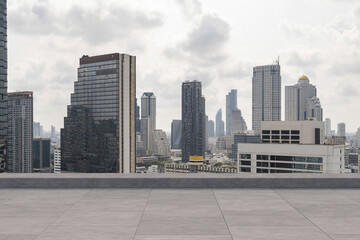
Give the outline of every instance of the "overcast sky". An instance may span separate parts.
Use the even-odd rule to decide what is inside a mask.
[[[306,74],[312,84],[316,85],[325,116],[332,119],[332,129],[336,129],[337,122],[345,122],[347,132],[355,132],[360,125],[360,1],[342,0],[236,0],[135,0],[76,0],[49,1],[45,0],[10,0],[8,4],[8,42],[9,70],[8,81],[9,91],[22,90],[34,91],[34,120],[42,123],[47,130],[52,124],[59,130],[63,125],[63,119],[73,91],[79,59],[83,55],[96,55],[117,52],[137,55],[137,95],[138,99],[146,91],[154,92],[157,99],[157,128],[169,132],[172,119],[181,119],[181,83],[186,80],[200,80],[203,85],[203,93],[206,99],[206,113],[213,121],[218,108],[223,108],[223,117],[225,121],[225,96],[232,89],[238,89],[238,106],[242,112],[249,129],[251,128],[251,92],[252,66],[270,64],[280,55],[282,82],[282,117],[284,121],[284,87],[296,83],[300,75]]]

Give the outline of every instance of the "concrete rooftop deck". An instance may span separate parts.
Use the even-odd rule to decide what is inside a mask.
[[[213,240],[244,239],[248,240],[257,239],[285,239],[356,240],[360,239],[360,190],[354,189],[0,189],[0,240],[122,240],[126,239],[145,240],[186,240],[190,239]]]

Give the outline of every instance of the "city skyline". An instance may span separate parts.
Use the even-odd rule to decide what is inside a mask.
[[[255,1],[245,5],[237,3],[240,8],[233,7],[236,4],[223,4],[213,1],[160,1],[150,4],[146,3],[138,4],[123,0],[119,4],[112,1],[86,1],[80,6],[68,1],[20,1],[8,2],[9,67],[9,91],[24,90],[34,91],[34,121],[42,123],[47,131],[52,124],[59,130],[62,126],[72,87],[72,83],[76,78],[76,60],[84,54],[94,55],[119,51],[138,56],[137,95],[139,100],[143,92],[153,91],[158,99],[158,128],[170,132],[172,119],[179,119],[181,114],[180,103],[181,99],[179,87],[183,81],[197,79],[203,83],[203,93],[206,98],[206,113],[211,121],[219,108],[225,109],[225,95],[232,89],[238,89],[238,102],[247,123],[251,123],[251,85],[252,67],[269,63],[279,55],[282,68],[282,117],[284,121],[284,86],[294,83],[302,74],[306,74],[319,91],[318,96],[324,109],[324,118],[331,118],[334,126],[340,122],[346,122],[348,132],[355,132],[358,127],[357,118],[352,113],[354,103],[360,101],[357,64],[360,55],[357,49],[360,16],[356,2],[329,1],[326,6],[316,1],[300,1],[296,4],[283,1],[276,2],[280,8],[262,12],[264,16],[258,19],[250,14],[258,5],[267,6],[274,5],[263,1]],[[111,27],[111,21],[119,12],[124,13],[121,18],[115,18],[117,23],[125,22],[128,26],[120,32],[116,30],[112,38],[108,37],[108,28],[100,29],[105,26]],[[249,30],[262,26],[262,34],[266,34],[268,25],[273,25],[274,37],[265,41],[255,32]],[[102,18],[95,18],[96,30],[101,30],[101,34],[94,35],[91,29],[86,26],[98,9]],[[183,26],[184,30],[179,32],[175,26]],[[306,17],[300,16],[298,12],[307,12]],[[74,20],[71,27],[69,21],[62,16]],[[74,18],[76,13],[82,13],[79,19]],[[264,21],[270,16],[273,21]],[[139,32],[143,37],[139,41]],[[322,14],[318,14],[321,8]],[[30,50],[27,46],[33,46]]]

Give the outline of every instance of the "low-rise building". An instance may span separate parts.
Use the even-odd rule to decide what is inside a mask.
[[[304,144],[267,144],[245,143],[238,143],[238,166],[240,172],[265,173],[344,173],[345,164],[344,163],[344,145],[326,145]]]

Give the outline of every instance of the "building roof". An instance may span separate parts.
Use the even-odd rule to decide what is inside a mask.
[[[299,80],[309,80],[309,79],[306,75],[302,74],[304,75],[300,76]]]

